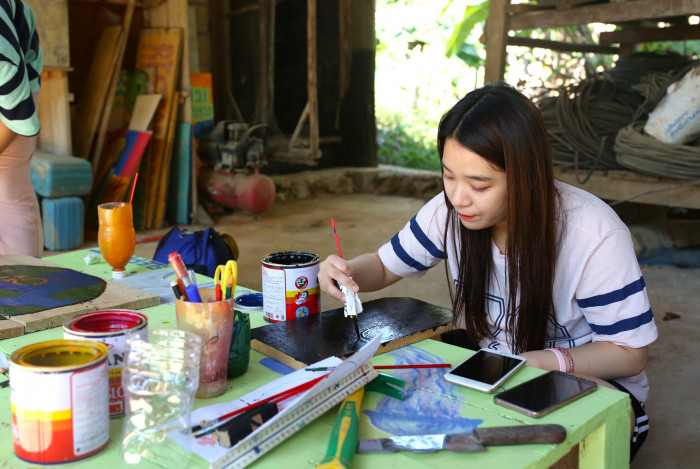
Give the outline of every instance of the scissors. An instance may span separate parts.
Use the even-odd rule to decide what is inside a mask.
[[[237,283],[237,264],[235,260],[226,261],[226,264],[217,266],[214,277],[216,297],[217,301],[230,298]],[[226,294],[221,294],[223,290]]]

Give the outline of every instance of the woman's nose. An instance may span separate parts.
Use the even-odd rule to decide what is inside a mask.
[[[454,206],[466,207],[472,205],[472,200],[471,196],[469,192],[469,186],[462,184],[457,184],[454,189],[451,199]]]

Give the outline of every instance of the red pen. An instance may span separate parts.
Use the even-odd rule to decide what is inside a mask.
[[[190,301],[186,292],[186,287],[190,284],[187,270],[184,263],[181,258],[178,252],[172,252],[168,257],[169,262],[173,269],[176,275],[178,286],[180,287],[181,295],[180,299],[184,301]]]

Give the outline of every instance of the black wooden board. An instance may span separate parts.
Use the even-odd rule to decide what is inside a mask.
[[[301,318],[267,325],[251,330],[251,345],[253,349],[272,357],[293,368],[298,369],[332,356],[343,358],[351,355],[380,333],[382,334],[381,345],[377,354],[383,353],[433,336],[450,329],[454,312],[410,297],[389,297],[370,301],[363,304],[364,311],[357,316],[361,339],[357,338],[353,320],[345,317],[342,307]]]

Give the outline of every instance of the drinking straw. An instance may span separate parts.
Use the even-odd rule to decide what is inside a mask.
[[[132,204],[134,194],[137,180],[138,178],[139,173],[137,172],[136,171],[133,184],[129,201],[130,204]]]

